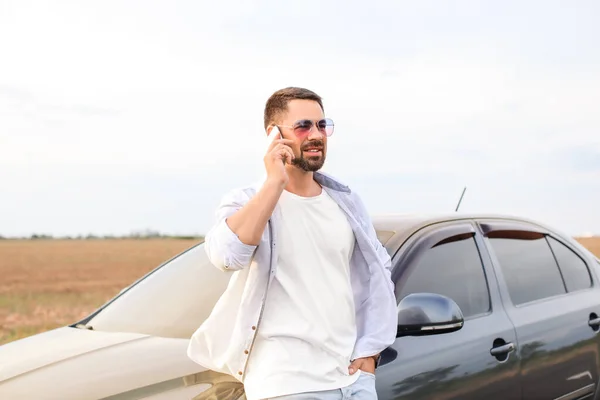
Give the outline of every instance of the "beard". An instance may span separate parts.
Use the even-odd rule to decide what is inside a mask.
[[[319,170],[323,167],[325,161],[324,144],[322,140],[317,140],[306,144],[302,146],[301,151],[300,157],[296,157],[292,160],[292,164],[301,169],[307,172],[315,172]],[[311,156],[305,157],[304,150],[310,147],[317,147],[321,149],[321,154],[317,156]]]

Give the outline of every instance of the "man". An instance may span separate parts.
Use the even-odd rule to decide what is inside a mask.
[[[321,97],[307,89],[290,87],[275,92],[267,101],[264,113],[264,122],[267,135],[277,126],[282,136],[271,143],[264,157],[267,178],[260,184],[232,191],[222,201],[217,212],[217,223],[205,237],[205,247],[212,264],[225,271],[233,271],[229,285],[206,320],[193,335],[188,351],[189,357],[205,367],[235,376],[243,383],[248,400],[273,398],[288,399],[376,399],[375,370],[380,352],[394,342],[397,328],[396,302],[390,275],[391,259],[377,238],[367,211],[357,194],[330,176],[319,171],[325,162],[329,137],[333,132],[333,122],[325,116]]]

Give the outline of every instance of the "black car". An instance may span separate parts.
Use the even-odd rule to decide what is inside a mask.
[[[377,388],[381,399],[483,399],[487,400],[532,399],[599,399],[597,387],[600,368],[600,314],[599,261],[575,240],[538,223],[522,219],[485,215],[433,218],[377,218],[376,224],[381,233],[388,232],[382,239],[393,260],[393,275],[400,312],[398,338],[393,346],[384,352],[381,366],[377,372]]]
[[[600,287],[600,261],[570,237],[534,221],[508,216],[451,214],[439,216],[381,216],[373,219],[379,238],[392,258],[399,317],[397,342],[384,351],[376,376],[379,399],[426,399],[542,400],[600,399],[597,386],[600,367]],[[0,346],[0,399],[174,399],[244,399],[243,386],[232,377],[204,370],[186,357],[188,339],[209,313],[226,286],[231,275],[214,268],[207,259],[202,244],[198,244],[147,274],[88,317],[71,325]]]

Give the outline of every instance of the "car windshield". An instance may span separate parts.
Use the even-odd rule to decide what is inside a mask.
[[[189,338],[193,333],[209,315],[219,298],[226,288],[232,273],[219,270],[210,263],[204,249],[204,243],[201,243],[180,254],[157,268],[124,290],[93,314],[76,325],[77,327],[103,331],[141,333],[156,336],[179,338]],[[384,245],[395,232],[378,230],[376,235]]]
[[[189,338],[202,322],[207,318],[218,299],[227,286],[231,273],[222,272],[211,264],[204,250],[204,243],[191,248],[157,268],[139,280],[109,302],[84,322],[87,328],[93,330],[143,333],[155,336],[182,338]]]

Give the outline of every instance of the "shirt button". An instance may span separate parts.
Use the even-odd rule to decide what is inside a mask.
[[[250,351],[246,350],[245,349],[244,354],[248,355],[246,354],[249,354],[249,352]]]
[[[241,375],[243,374],[242,371],[239,371],[238,374]]]
[[[256,326],[252,326],[252,330],[256,330]]]

